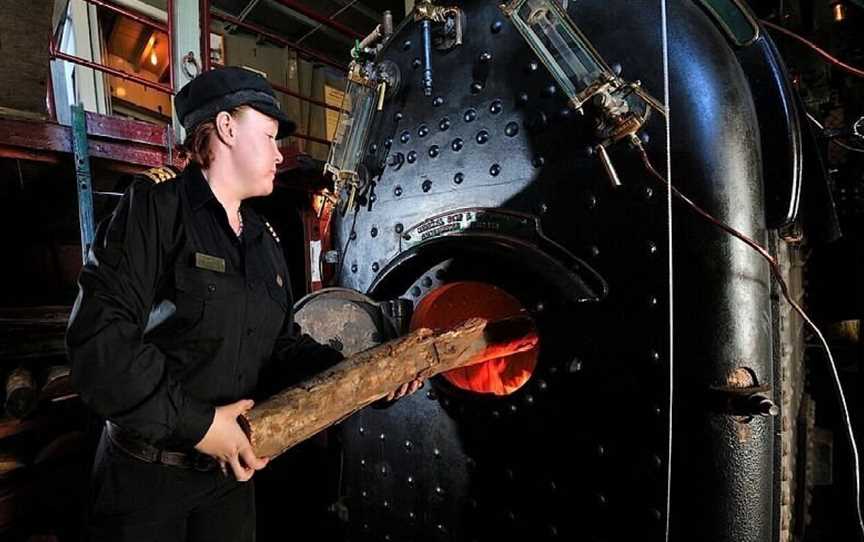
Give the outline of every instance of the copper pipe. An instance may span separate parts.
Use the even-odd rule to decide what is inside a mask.
[[[228,15],[219,13],[212,13],[212,18],[226,22],[259,34],[279,44],[292,49],[312,59],[316,60],[333,67],[343,72],[347,72],[346,66],[317,52],[295,43],[280,36],[257,25],[243,21]]]

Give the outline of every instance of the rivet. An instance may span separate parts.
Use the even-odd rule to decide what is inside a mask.
[[[413,445],[411,441],[410,440],[406,440],[404,444],[405,448],[410,450]]]
[[[387,467],[386,465],[382,465],[380,471],[381,469],[381,473],[385,475],[387,474]]]
[[[394,120],[397,122],[401,121],[403,118],[403,113],[401,112],[396,112],[394,115]]]
[[[521,105],[524,105],[528,103],[529,99],[527,92],[522,92],[517,95],[517,103]]]
[[[519,127],[518,123],[514,122],[509,122],[505,128],[505,134],[509,137],[513,137],[517,135],[519,131]]]
[[[585,203],[587,208],[590,209],[595,209],[597,206],[597,198],[593,195],[589,194],[585,199]]]
[[[422,279],[422,284],[423,286],[428,288],[432,286],[433,282],[431,278],[427,276]]]
[[[443,533],[446,532],[446,528],[442,525],[444,524],[437,524],[436,529],[437,527],[437,530]]]
[[[352,273],[356,273],[358,271],[358,267],[356,263],[353,263],[351,267],[351,271]]]
[[[406,130],[405,129],[400,136],[400,141],[404,144],[409,142],[411,138],[410,132]]]
[[[648,241],[646,247],[646,248],[648,255],[654,255],[657,253],[658,249],[657,245],[653,242],[652,241]]]
[[[366,465],[366,461],[365,458],[361,458],[360,462],[361,466],[365,466]]]
[[[663,465],[663,460],[656,454],[652,456],[652,465],[656,470],[660,470],[661,469]]]
[[[368,492],[366,490],[362,490],[361,493],[361,497],[365,499],[366,498],[368,497]]]
[[[597,258],[600,254],[600,248],[595,245],[590,245],[587,249],[588,255],[593,258]]]
[[[409,519],[412,520],[416,519],[416,514],[413,512],[409,512]]]
[[[537,388],[541,391],[546,391],[548,388],[548,384],[543,380],[537,380],[536,383]]]
[[[410,49],[412,45],[412,44],[410,40],[405,40],[402,45],[402,49],[406,51]]]
[[[404,228],[403,224],[399,223],[397,223],[394,228],[394,231],[398,234],[402,234]]]
[[[406,159],[408,163],[414,163],[417,159],[417,152],[412,150],[407,154]]]
[[[500,418],[500,412],[497,410],[493,410],[491,413],[492,417],[498,419],[496,418]]]
[[[482,145],[483,144],[487,143],[489,140],[489,135],[488,131],[484,130],[481,130],[481,131],[477,133],[476,138],[477,143]]]
[[[563,120],[569,120],[572,116],[573,111],[568,107],[565,107],[560,109],[559,113],[559,117]]]
[[[661,359],[661,356],[659,352],[655,350],[651,350],[650,352],[649,350],[649,360],[653,363],[659,363]]]
[[[384,441],[386,438],[385,433],[381,433],[379,436],[379,440]]]
[[[478,60],[482,63],[487,63],[491,61],[492,59],[492,55],[489,51],[484,51],[478,56]]]
[[[533,405],[534,401],[534,399],[532,395],[528,394],[526,396],[525,394],[524,401],[525,403],[530,406]]]
[[[437,458],[439,458],[441,455],[440,449],[436,448],[433,451],[433,455]]]
[[[579,357],[573,359],[570,363],[567,370],[571,373],[576,373],[581,371],[583,367],[583,363]]]
[[[412,62],[412,67],[413,69],[417,69],[422,66],[422,61],[419,59],[421,58],[415,58]]]
[[[489,112],[494,115],[500,114],[503,110],[503,104],[501,100],[497,99],[490,104]]]
[[[407,478],[407,482],[409,485],[413,485],[415,480],[414,480],[413,476],[408,476]]]
[[[374,262],[371,267],[373,272],[378,272],[379,270],[379,264],[376,262]]]
[[[375,203],[377,200],[377,195],[373,192],[369,197],[369,202],[371,203]]]
[[[446,102],[445,101],[444,97],[440,96],[436,96],[433,100],[433,105],[434,107],[438,107],[444,104]]]
[[[602,444],[598,444],[595,449],[596,455],[599,457],[605,457],[606,453],[606,449],[605,448]]]
[[[596,493],[596,501],[598,505],[602,507],[607,505],[608,504],[608,500],[606,496],[602,493],[598,493],[597,495]]]
[[[615,63],[611,66],[613,71],[616,75],[621,75],[623,69],[621,64],[619,63]]]
[[[652,308],[657,306],[659,302],[658,298],[655,296],[650,296],[648,297],[647,302],[648,306]]]
[[[369,148],[369,154],[374,154],[377,152],[378,148],[377,144],[373,143],[372,143]]]
[[[594,148],[595,147],[590,146],[586,146],[583,151],[586,157],[593,157],[596,152]]]
[[[417,286],[414,286],[411,290],[412,295],[415,297],[419,297],[421,293],[421,289]]]
[[[544,129],[548,124],[548,118],[545,112],[541,111],[536,111],[532,116],[530,120],[530,129],[537,131]]]
[[[536,168],[538,168],[542,167],[545,163],[545,158],[539,155],[534,157],[532,161],[532,165]]]
[[[460,172],[459,172],[454,175],[454,179],[453,180],[455,184],[461,184],[464,180],[464,174]]]
[[[377,236],[378,232],[378,228],[375,226],[373,226],[370,231],[370,234],[373,238]]]
[[[210,293],[212,293],[216,291],[216,285],[212,283],[210,283],[207,288]]]
[[[440,486],[436,486],[435,489],[436,494],[441,495],[445,492],[444,491]]]
[[[649,200],[653,197],[654,193],[653,189],[650,187],[646,186],[641,189],[641,195],[644,200]]]
[[[516,405],[512,404],[510,406],[509,404],[508,410],[509,410],[511,414],[515,414],[518,410],[518,408]]]
[[[427,136],[429,133],[429,127],[424,124],[418,128],[418,136],[422,138]]]
[[[461,138],[457,138],[452,141],[451,146],[452,150],[456,152],[460,152],[464,145],[464,144],[463,140]]]
[[[538,62],[534,61],[530,61],[526,66],[526,70],[530,73],[533,73],[539,70],[539,66]]]
[[[362,426],[360,426],[359,428],[359,432],[362,436],[365,432],[365,428]]]
[[[398,185],[394,187],[394,196],[398,197],[402,195],[403,191],[403,190],[401,186]]]
[[[652,412],[654,416],[659,417],[663,416],[663,411],[661,407],[655,404],[652,408]]]
[[[477,117],[477,112],[476,110],[472,108],[465,111],[463,118],[465,122],[473,122]]]
[[[484,86],[481,82],[477,81],[473,81],[470,87],[470,90],[472,94],[478,94],[483,90]]]
[[[548,97],[552,97],[556,95],[557,93],[557,86],[553,84],[549,84],[551,85],[546,86],[544,90],[544,94]]]
[[[392,146],[393,139],[391,138],[387,138],[384,143],[384,145],[386,149],[390,149]]]
[[[437,145],[433,145],[429,148],[428,153],[428,154],[431,158],[435,158],[438,157],[440,153],[440,149]]]
[[[641,142],[645,145],[649,144],[650,142],[650,135],[647,133],[643,133],[639,135]]]
[[[496,34],[500,32],[503,27],[503,23],[497,20],[492,23],[490,27],[490,31],[494,34]]]
[[[423,192],[428,192],[432,189],[432,184],[431,180],[427,179],[425,180],[424,180],[421,186]]]
[[[449,119],[445,117],[445,118],[441,119],[439,123],[439,128],[441,131],[445,131],[449,128],[451,124]]]

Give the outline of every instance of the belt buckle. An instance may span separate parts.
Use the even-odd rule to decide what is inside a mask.
[[[213,469],[213,461],[211,457],[205,454],[199,452],[194,454],[192,461],[192,467],[197,471],[202,472],[206,472]]]

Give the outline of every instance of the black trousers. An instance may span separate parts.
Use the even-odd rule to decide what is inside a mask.
[[[115,447],[103,432],[97,449],[91,480],[91,498],[88,516],[88,541],[96,542],[254,542],[256,522],[254,487],[252,482],[237,482],[229,472],[227,477],[218,469],[205,472],[158,464],[147,463],[132,457]]]

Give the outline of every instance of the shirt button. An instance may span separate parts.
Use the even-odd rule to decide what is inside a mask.
[[[216,290],[216,285],[212,283],[209,283],[207,287],[209,292],[213,294]]]

